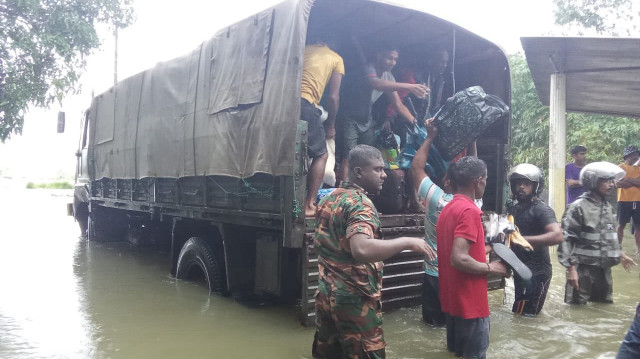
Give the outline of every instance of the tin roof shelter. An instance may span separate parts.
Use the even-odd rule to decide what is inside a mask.
[[[549,202],[556,212],[557,216],[561,216],[565,207],[565,193],[564,171],[566,151],[566,111],[581,112],[620,116],[640,117],[640,102],[637,98],[640,94],[640,38],[596,38],[574,37],[522,37],[521,41],[533,79],[538,96],[543,105],[550,105],[549,174]]]

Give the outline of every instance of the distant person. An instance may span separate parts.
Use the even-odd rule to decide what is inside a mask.
[[[486,186],[487,174],[486,164],[476,157],[463,157],[454,166],[452,182],[455,193],[453,198],[444,208],[438,218],[436,227],[440,298],[442,309],[446,315],[447,339],[447,348],[457,356],[468,358],[485,358],[489,343],[489,316],[487,275],[494,274],[505,276],[508,268],[500,261],[487,262],[484,230],[481,218],[482,211],[474,204],[474,199],[482,198]]]
[[[332,50],[325,43],[319,42],[305,47],[302,78],[301,95],[301,120],[308,122],[308,144],[307,151],[312,160],[307,177],[307,192],[305,202],[305,216],[313,216],[316,210],[314,203],[324,175],[327,158],[326,139],[335,138],[335,121],[339,105],[341,80],[345,73],[344,63],[342,57]],[[321,118],[322,113],[318,106],[327,85],[329,86],[329,91],[327,109],[328,116],[323,125]]]
[[[437,252],[436,224],[441,211],[453,199],[451,184],[449,179],[454,168],[451,164],[440,185],[436,184],[427,174],[425,170],[430,147],[437,135],[437,128],[432,119],[425,121],[428,136],[417,152],[411,164],[411,174],[415,190],[418,194],[418,201],[425,212],[425,241],[433,250]],[[436,326],[445,326],[446,318],[441,307],[438,274],[438,258],[430,259],[426,258],[424,264],[425,274],[423,282],[422,301],[422,318],[425,323]],[[471,157],[476,155],[475,140],[468,148],[467,152]]]
[[[640,248],[640,229],[640,212],[640,167],[638,163],[640,156],[640,152],[636,146],[629,146],[624,149],[623,156],[624,162],[619,165],[626,173],[625,177],[616,184],[618,188],[618,208],[617,212],[618,224],[618,229],[617,231],[619,243],[622,244],[626,224],[633,220],[635,242],[636,246],[636,256]]]
[[[560,244],[563,240],[563,233],[554,211],[538,197],[544,188],[544,175],[541,169],[531,164],[524,163],[516,166],[511,170],[508,179],[512,195],[516,200],[515,204],[509,209],[509,214],[513,215],[515,223],[523,237],[532,245],[533,251],[528,251],[519,245],[512,245],[511,248],[516,255],[532,272],[533,276],[529,281],[525,281],[516,273],[514,274],[515,298],[512,309],[514,313],[530,316],[535,316],[542,310],[547,294],[552,276],[552,266],[550,261],[549,246]]]
[[[342,140],[342,155],[346,154],[358,144],[375,145],[375,131],[372,113],[372,106],[383,94],[387,95],[392,105],[408,124],[413,125],[415,118],[401,101],[396,91],[401,90],[406,90],[420,98],[424,98],[428,92],[426,85],[402,83],[396,82],[391,72],[398,59],[399,51],[393,47],[382,47],[377,50],[375,62],[368,62],[357,40],[353,39],[354,45],[359,55],[363,72],[350,80],[348,88],[343,91],[346,98],[341,109],[341,117],[343,128],[341,136]],[[341,180],[347,178],[348,158],[343,158],[341,165]]]
[[[445,49],[439,49],[429,57],[426,70],[422,77],[430,90],[428,97],[428,107],[426,110],[426,116],[430,117],[434,116],[436,112],[440,107],[442,103],[444,95],[444,88],[446,84],[446,70],[450,60],[449,52]]]
[[[605,162],[595,162],[585,166],[580,175],[580,183],[585,187],[586,192],[570,205],[565,212],[562,224],[564,235],[564,240],[558,248],[558,258],[561,264],[567,268],[566,274],[565,303],[576,304],[585,304],[589,301],[608,303],[612,303],[612,282],[611,267],[621,263],[628,272],[635,262],[621,251],[616,232],[615,219],[611,205],[606,198],[607,194],[615,187],[615,182],[626,175],[621,168],[611,163]]]
[[[579,184],[579,176],[582,169],[586,164],[586,155],[587,151],[586,146],[578,145],[570,148],[570,153],[573,159],[572,162],[565,166],[565,179],[567,186],[567,205],[572,203],[586,190]]]
[[[412,250],[434,259],[435,254],[422,238],[403,237],[383,241],[378,213],[367,194],[378,194],[386,177],[382,155],[376,148],[365,145],[358,145],[349,152],[349,181],[343,181],[340,187],[321,200],[317,211],[314,244],[318,257],[319,280],[315,303],[317,328],[313,345],[313,358],[384,358],[386,345],[383,335],[381,306],[382,270],[384,260],[404,250]]]

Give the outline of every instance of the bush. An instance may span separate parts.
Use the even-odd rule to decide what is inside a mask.
[[[45,183],[35,184],[32,182],[28,182],[26,186],[27,189],[73,189],[73,185],[67,182],[59,182]]]

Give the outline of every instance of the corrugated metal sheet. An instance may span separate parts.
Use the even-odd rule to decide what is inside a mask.
[[[539,98],[543,105],[549,105],[550,83],[550,75],[559,72],[566,73],[566,111],[584,112],[623,116],[640,117],[640,102],[638,98],[640,94],[640,38],[588,38],[566,37],[522,37],[521,41]]]

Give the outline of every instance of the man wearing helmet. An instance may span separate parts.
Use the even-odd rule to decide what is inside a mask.
[[[565,290],[565,303],[578,304],[585,304],[589,301],[612,303],[612,284],[611,267],[621,262],[627,271],[636,263],[621,251],[616,230],[616,219],[612,211],[612,206],[606,199],[606,195],[615,187],[615,183],[625,176],[624,170],[614,164],[606,162],[595,162],[585,166],[580,175],[580,182],[587,191],[568,207],[563,217],[562,226],[564,233],[564,240],[558,248],[558,258],[561,264],[567,268],[567,282]]]
[[[511,171],[508,177],[512,194],[516,202],[508,211],[514,216],[516,226],[524,237],[533,247],[533,251],[527,251],[521,246],[515,245],[511,248],[518,258],[531,269],[533,275],[530,281],[526,282],[514,273],[515,299],[512,309],[514,313],[530,316],[535,316],[540,312],[544,304],[552,275],[552,270],[548,247],[561,243],[563,239],[561,227],[557,221],[555,213],[548,205],[538,198],[544,187],[544,175],[538,167],[526,163],[515,166]]]
[[[626,224],[633,220],[632,224],[636,230],[634,232],[636,249],[640,251],[640,220],[640,168],[638,164],[640,157],[640,152],[636,146],[629,146],[625,148],[623,155],[624,163],[619,165],[626,173],[625,177],[617,182],[618,192],[618,209],[617,213],[618,219],[618,230],[617,232],[620,245],[623,239],[624,231]]]

